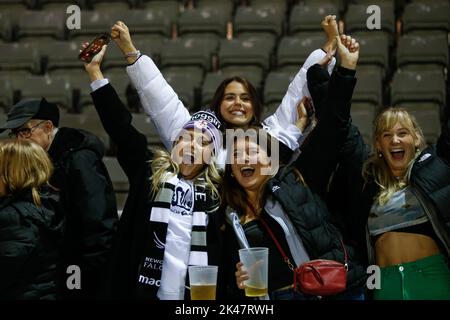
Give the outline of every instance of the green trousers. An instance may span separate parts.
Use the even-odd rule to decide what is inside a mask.
[[[450,300],[450,271],[445,255],[439,254],[412,262],[381,268],[381,288],[374,291],[374,300]]]

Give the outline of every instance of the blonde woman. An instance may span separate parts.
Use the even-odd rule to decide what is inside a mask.
[[[52,201],[48,194],[42,194],[42,187],[47,184],[52,173],[53,168],[45,150],[33,142],[24,140],[5,141],[0,144],[0,299],[56,299],[56,268],[59,258],[57,245],[59,238],[56,215],[50,205]]]
[[[222,147],[221,123],[212,112],[199,112],[194,114],[178,133],[171,154],[165,151],[153,151],[147,148],[147,139],[131,125],[132,116],[120,100],[115,91],[101,73],[100,66],[106,47],[104,47],[85,68],[91,80],[92,96],[96,108],[105,129],[117,147],[117,158],[127,176],[130,184],[129,195],[125,205],[119,225],[118,237],[112,263],[111,292],[113,298],[176,300],[184,300],[188,265],[220,265],[219,217],[217,210],[220,200],[217,187],[221,179],[216,169],[214,157]]]
[[[381,269],[381,286],[373,292],[375,299],[450,299],[450,273],[448,265],[450,242],[450,217],[449,213],[450,195],[450,125],[448,114],[438,142],[435,146],[425,147],[423,134],[415,119],[405,109],[391,107],[382,111],[375,120],[371,157],[356,127],[350,127],[348,139],[342,149],[339,168],[335,175],[333,198],[336,200],[332,206],[339,209],[347,221],[348,235],[363,247],[367,244],[368,264],[377,264]]]

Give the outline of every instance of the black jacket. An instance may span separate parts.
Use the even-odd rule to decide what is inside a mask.
[[[62,294],[64,299],[93,299],[101,297],[101,283],[111,249],[113,236],[115,232],[118,219],[115,197],[113,186],[106,168],[102,160],[104,153],[104,147],[101,141],[91,133],[82,130],[69,128],[59,128],[49,150],[49,154],[52,160],[55,169],[50,183],[60,190],[62,207],[64,212],[65,225],[63,247],[63,261],[60,272]],[[66,279],[71,275],[66,273],[66,268],[71,265],[76,265],[80,267],[81,273],[81,290],[68,290],[66,286]]]
[[[276,201],[280,203],[284,211],[289,218],[301,239],[310,259],[330,259],[344,263],[344,251],[340,242],[341,236],[341,232],[330,222],[330,215],[324,201],[308,187],[300,183],[294,173],[294,167],[290,166],[281,168],[275,177],[271,178],[268,182],[266,188],[268,192]],[[347,289],[350,290],[365,285],[366,277],[365,271],[362,267],[355,259],[354,249],[346,245],[346,249],[349,259],[349,270],[347,280]],[[225,268],[228,272],[227,276],[228,284],[232,286],[230,291],[237,293],[236,281],[234,276],[235,266],[238,261],[238,245],[230,226],[227,225],[226,235],[227,239],[227,251],[232,257]]]
[[[110,282],[111,298],[140,299],[146,299],[136,295],[136,287],[138,276],[138,265],[141,260],[143,252],[143,247],[148,237],[146,222],[151,209],[150,192],[150,179],[152,175],[149,160],[153,159],[153,152],[147,148],[147,138],[131,125],[132,116],[120,100],[112,86],[108,84],[91,93],[94,103],[103,125],[107,133],[117,146],[117,157],[120,164],[128,178],[130,186],[129,193],[119,224],[118,233],[114,249]],[[208,213],[207,239],[208,261],[210,265],[220,265],[221,240],[219,236],[220,220],[217,212]]]
[[[367,236],[367,221],[375,196],[381,191],[372,178],[365,182],[362,176],[363,164],[370,155],[369,147],[365,144],[359,131],[351,122],[350,111],[350,104],[339,111],[343,118],[337,125],[336,135],[340,137],[338,144],[338,165],[331,182],[327,201],[331,210],[338,217],[347,240],[355,246],[362,254],[362,258],[369,264],[374,263],[373,249]],[[443,124],[441,134],[436,145],[427,147],[416,159],[411,172],[410,186],[423,206],[439,239],[443,252],[450,253],[450,212],[449,208],[450,202],[450,126],[449,111],[447,107],[445,120]]]
[[[61,228],[55,213],[54,209],[51,205],[55,201],[50,197],[42,196],[42,207],[37,207],[33,202],[30,190],[25,190],[15,195],[6,197],[0,199],[0,299],[56,299],[56,266],[59,261],[59,250],[58,245],[61,238]]]

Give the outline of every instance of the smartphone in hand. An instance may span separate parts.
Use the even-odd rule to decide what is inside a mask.
[[[109,35],[107,34],[102,34],[98,36],[80,53],[78,57],[83,61],[87,63],[90,63],[93,57],[99,52],[100,52],[103,46],[108,44],[111,40]]]

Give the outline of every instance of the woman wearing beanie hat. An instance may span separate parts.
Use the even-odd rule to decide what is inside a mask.
[[[326,67],[330,75],[335,65],[335,59],[326,53],[333,51],[335,37],[338,33],[336,16],[325,16],[321,24],[327,36],[327,41],[323,47],[312,52],[292,81],[278,109],[263,121],[261,117],[263,106],[253,85],[245,79],[238,76],[227,78],[218,86],[210,105],[224,125],[230,129],[245,129],[252,125],[262,125],[274,137],[281,142],[288,160],[294,151],[298,149],[306,132],[310,132],[311,127],[300,129],[295,125],[298,119],[297,106],[304,96],[310,96],[306,83],[306,73],[309,67],[329,56],[330,64]],[[175,135],[178,130],[190,117],[189,112],[172,88],[166,81],[161,73],[150,57],[141,54],[134,46],[127,26],[118,20],[112,28],[111,36],[127,58],[129,64],[127,71],[133,85],[137,90],[145,112],[152,117],[154,123],[166,148],[170,149]],[[222,152],[217,158],[220,168],[224,168],[226,153]]]
[[[92,97],[104,128],[116,145],[118,161],[128,177],[130,185],[129,194],[121,218],[111,263],[109,292],[112,298],[176,300],[184,300],[188,265],[220,265],[221,242],[218,236],[220,223],[218,218],[217,209],[220,203],[220,198],[217,188],[221,178],[216,169],[214,157],[221,148],[221,123],[212,112],[201,112],[194,114],[178,133],[170,155],[167,151],[152,151],[147,148],[147,139],[131,125],[132,116],[120,100],[114,89],[102,75],[100,68],[106,45],[85,68],[91,79]],[[98,82],[108,83],[98,88]]]

